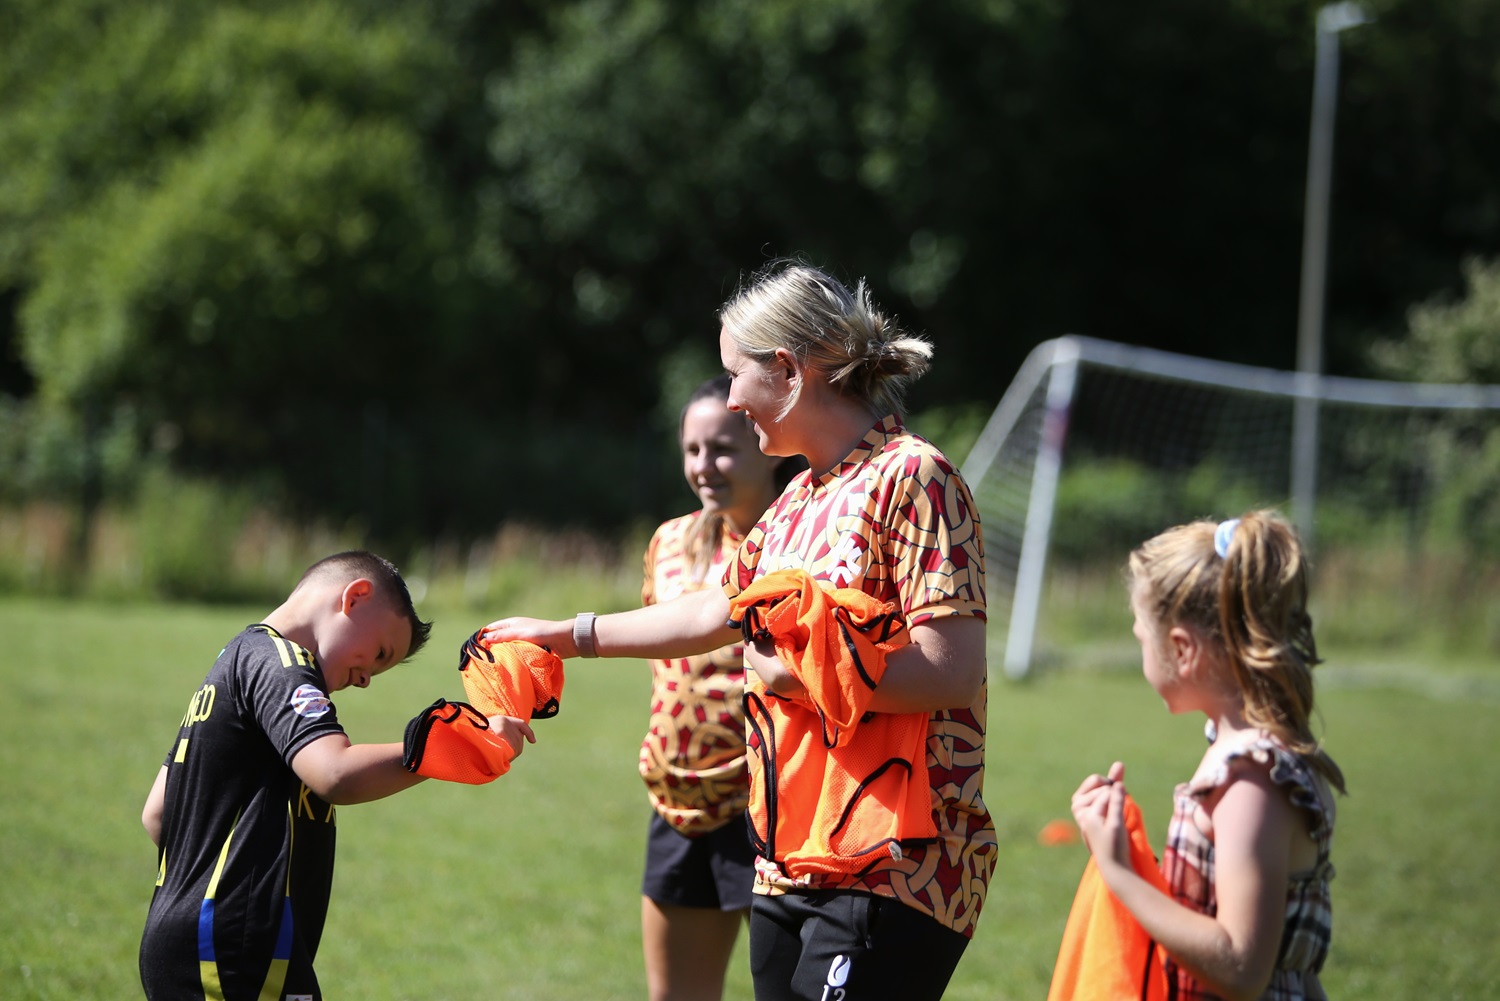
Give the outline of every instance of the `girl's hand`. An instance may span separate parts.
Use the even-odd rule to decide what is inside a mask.
[[[1114,761],[1106,776],[1092,775],[1084,780],[1072,797],[1072,813],[1086,844],[1099,864],[1112,861],[1127,868],[1130,866],[1128,836],[1124,823],[1124,765]]]
[[[504,739],[512,746],[515,757],[519,757],[526,743],[535,743],[536,739],[532,728],[528,722],[519,718],[498,715],[487,718],[492,731]]]
[[[576,657],[578,651],[572,635],[573,620],[544,620],[522,617],[508,617],[491,622],[482,629],[482,639],[489,643],[519,640],[528,641],[548,648],[562,658]]]

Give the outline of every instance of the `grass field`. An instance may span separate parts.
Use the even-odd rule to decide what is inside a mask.
[[[644,721],[648,674],[638,662],[570,663],[561,715],[538,724],[539,742],[497,783],[479,788],[428,783],[388,800],[339,810],[340,851],[333,904],[317,967],[330,996],[351,999],[607,999],[642,997],[637,884],[648,807],[635,772],[635,750]],[[268,610],[66,603],[0,599],[0,767],[0,997],[83,1000],[139,997],[135,953],[155,871],[155,853],[138,822],[140,806],[189,696],[227,638]],[[1495,690],[1377,684],[1330,686],[1321,696],[1324,733],[1350,780],[1335,843],[1335,941],[1325,983],[1335,998],[1479,999],[1500,996],[1500,803]],[[1001,854],[984,917],[947,996],[962,1001],[1044,998],[1061,929],[1085,857],[1081,846],[1042,847],[1035,836],[1046,821],[1066,815],[1069,793],[1083,775],[1121,757],[1159,848],[1173,784],[1191,771],[1201,749],[1201,720],[1169,717],[1135,671],[1056,671],[1022,685],[992,681],[986,797],[1000,830]],[[340,695],[339,713],[355,740],[398,740],[407,719],[439,695],[460,698],[456,647],[487,615],[425,607],[438,621],[430,648],[365,691]],[[728,998],[750,999],[742,939]],[[1329,649],[1340,678],[1358,674]]]

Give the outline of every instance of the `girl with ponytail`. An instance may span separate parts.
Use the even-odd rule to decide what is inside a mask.
[[[1123,819],[1126,793],[1122,763],[1084,780],[1072,798],[1073,812],[1106,885],[1167,954],[1167,975],[1177,999],[1324,999],[1319,978],[1331,937],[1330,852],[1335,813],[1333,789],[1345,792],[1343,774],[1312,734],[1313,688],[1311,670],[1319,661],[1307,607],[1307,571],[1304,553],[1293,527],[1272,511],[1255,511],[1224,522],[1201,521],[1173,528],[1140,545],[1129,558],[1128,580],[1145,675],[1172,713],[1204,712],[1210,745],[1191,780],[1178,786],[1161,869],[1171,893],[1163,894],[1131,868]]]

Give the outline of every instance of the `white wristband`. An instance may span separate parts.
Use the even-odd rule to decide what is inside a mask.
[[[574,619],[572,634],[579,658],[596,658],[594,629],[595,613],[589,612],[577,613]]]

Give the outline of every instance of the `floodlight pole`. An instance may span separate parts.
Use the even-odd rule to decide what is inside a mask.
[[[1297,378],[1298,395],[1294,405],[1291,483],[1293,518],[1307,546],[1312,546],[1317,474],[1318,440],[1318,397],[1323,365],[1323,337],[1329,209],[1339,62],[1339,33],[1372,20],[1357,2],[1340,2],[1323,6],[1317,14],[1315,69],[1305,207],[1298,325]]]

